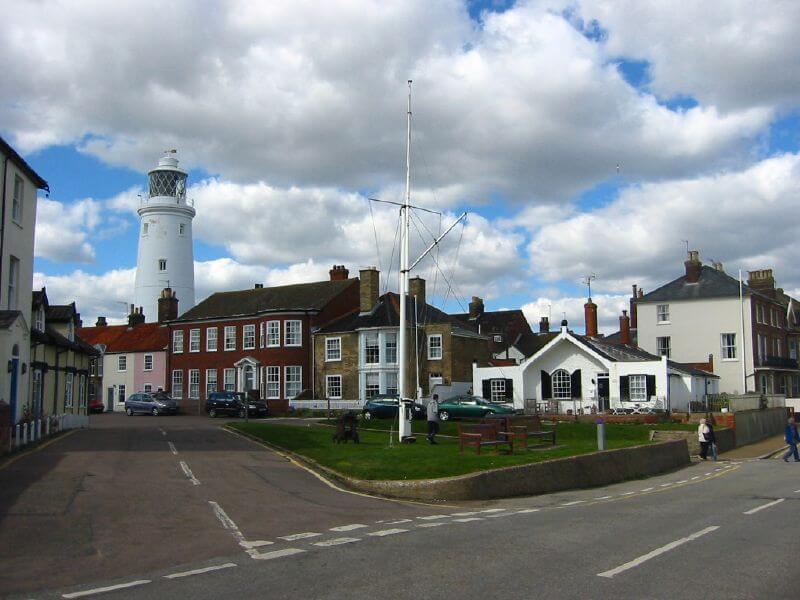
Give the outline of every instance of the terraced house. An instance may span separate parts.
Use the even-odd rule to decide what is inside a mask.
[[[315,392],[317,398],[323,398],[366,401],[377,394],[398,394],[398,341],[400,297],[394,293],[379,294],[379,272],[373,268],[360,270],[360,306],[350,314],[321,328],[314,336],[315,354]],[[473,360],[486,361],[490,356],[490,337],[476,333],[476,328],[426,303],[425,279],[412,278],[410,284],[407,313],[409,317],[409,346],[406,358],[409,362],[407,390],[420,389],[422,395],[429,395],[436,387],[444,397],[471,389]]]
[[[314,365],[312,334],[314,330],[356,309],[359,301],[359,280],[348,278],[349,272],[344,266],[336,265],[330,272],[330,280],[318,282],[266,288],[257,283],[253,289],[218,293],[213,294],[170,323],[169,386],[172,396],[182,401],[182,405],[201,412],[208,394],[218,390],[254,392],[269,403],[271,410],[287,409],[290,398],[311,397]]]

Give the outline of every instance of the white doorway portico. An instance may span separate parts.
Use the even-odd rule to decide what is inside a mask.
[[[259,373],[260,361],[250,356],[246,356],[233,364],[236,369],[236,391],[247,393],[251,390],[259,390]]]

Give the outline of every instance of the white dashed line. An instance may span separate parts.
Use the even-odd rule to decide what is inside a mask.
[[[648,492],[654,489],[654,487],[647,487],[649,488],[642,489],[641,492]]]
[[[689,481],[687,480],[682,480],[675,483],[677,484],[675,485],[687,483]]]
[[[168,441],[168,445],[170,450],[173,455],[177,455],[178,453],[175,446],[174,445],[171,441]]]
[[[382,531],[371,532],[366,535],[376,537],[381,537],[407,532],[407,529],[393,528],[394,529],[380,530]]]
[[[321,547],[327,547],[339,545],[361,541],[357,538],[341,537],[343,538],[336,538],[329,540],[313,543],[313,545]]]
[[[468,517],[464,518],[461,518],[452,520],[455,522],[464,523],[483,520],[485,519],[478,517]]]
[[[496,513],[505,511],[507,509],[499,508],[495,508],[491,509],[486,509],[478,512],[483,513]]]
[[[181,468],[186,476],[195,486],[200,485],[200,481],[196,479],[192,472],[188,466],[185,461],[180,461]]]
[[[437,522],[433,522],[420,524],[416,527],[423,528],[429,528],[441,526],[446,525],[449,523],[447,522],[443,522],[439,521]]]
[[[224,528],[231,532],[231,534],[237,542],[251,558],[255,558],[259,554],[257,550],[249,546],[247,541],[235,523],[220,506],[219,504],[213,501],[209,501],[215,515],[222,524]]]
[[[751,515],[770,507],[784,502],[785,498],[781,498],[765,504],[749,510],[742,513],[746,515]]]
[[[608,495],[606,496],[593,498],[596,500],[604,500],[612,498],[612,496]]]
[[[412,519],[398,519],[400,520],[387,521],[384,523],[392,525],[407,523],[412,522]]]
[[[269,560],[298,554],[306,552],[305,550],[297,548],[285,548],[287,549],[278,550],[265,553],[257,553],[252,557],[256,560]]]
[[[719,529],[719,526],[710,526],[686,537],[679,539],[639,557],[631,561],[613,569],[598,574],[599,577],[611,578],[620,573],[635,567],[647,561],[673,549],[681,545]]]
[[[513,513],[508,512],[505,512],[501,513],[497,513],[489,515],[487,515],[487,518],[494,518],[507,517],[512,515]]]
[[[703,474],[705,475],[703,476],[708,476],[712,475],[712,472],[708,472]]]
[[[629,491],[627,492],[621,493],[620,496],[628,496],[632,495],[636,493],[635,491]]]
[[[151,583],[151,580],[139,580],[121,584],[77,592],[63,594],[61,598],[78,598],[103,593],[116,590],[129,588]]]
[[[359,529],[367,527],[366,525],[362,524],[349,524],[351,525],[346,525],[330,528],[330,531],[342,532],[356,530],[354,529]]]
[[[690,479],[692,480],[696,480],[700,478],[699,474],[698,476],[694,476]]]
[[[561,506],[565,507],[572,506],[579,504],[585,503],[587,501],[581,500],[575,500],[577,501],[566,502],[568,503],[563,503]]]
[[[435,520],[439,519],[448,518],[448,515],[443,515],[439,514],[441,515],[433,515],[417,517],[418,519],[423,520]]]
[[[241,546],[248,549],[256,548],[275,544],[271,541],[260,540],[258,541],[244,541],[240,542]]]
[[[796,490],[792,493],[800,493],[800,489]]]
[[[225,563],[227,564],[218,565],[182,572],[172,574],[164,576],[164,578],[173,579],[186,577],[210,572],[230,568],[238,566],[234,563]]]
[[[541,510],[537,508],[533,508],[531,509],[525,509],[519,510],[515,513],[518,514],[526,514],[531,513],[538,512]]]
[[[479,514],[475,511],[471,512],[465,512],[453,513],[449,516],[458,517],[463,517],[472,516],[476,514]]]
[[[663,483],[665,484],[660,484],[660,487],[668,487],[674,484],[670,483]]]
[[[292,541],[311,538],[320,536],[320,533],[312,532],[304,532],[302,533],[293,534],[285,536],[281,536],[278,538],[287,541]]]

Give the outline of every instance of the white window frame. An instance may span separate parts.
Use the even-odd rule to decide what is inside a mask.
[[[267,338],[266,347],[270,348],[273,347],[280,347],[281,339],[281,330],[280,321],[276,320],[272,320],[267,322]]]
[[[224,351],[236,351],[236,343],[237,327],[234,325],[230,326],[224,326]],[[229,341],[232,343],[229,345]]]
[[[289,365],[284,367],[284,391],[286,399],[293,399],[303,391],[303,383],[302,366],[296,365]],[[295,380],[294,378],[290,381],[290,373],[295,374],[299,374],[299,379]],[[290,390],[290,384],[292,387]]]
[[[201,330],[198,328],[194,329],[190,329],[189,352],[195,353],[199,353],[201,349]]]
[[[64,404],[65,409],[69,408],[73,408],[73,392],[74,374],[68,371],[65,375]]]
[[[45,328],[45,313],[43,308],[39,307],[36,312],[35,327],[39,332],[44,332]]]
[[[255,324],[244,324],[243,327],[243,350],[250,350],[255,349],[256,345],[256,333]]]
[[[158,260],[158,264],[159,272],[166,272],[167,270],[167,259],[161,258],[159,259]]]
[[[302,320],[284,320],[284,346],[289,347],[302,347]],[[290,335],[292,340],[296,334],[297,341],[290,341]],[[293,330],[296,325],[296,331]]]
[[[183,399],[183,370],[179,369],[174,369],[172,372],[171,382],[172,382],[171,394],[174,399]]]
[[[281,385],[281,366],[266,366],[266,399],[280,399]]]
[[[384,363],[392,365],[397,364],[397,333],[393,331],[386,331],[383,337]]]
[[[368,372],[364,373],[364,397],[367,401],[380,393],[380,373],[376,371],[372,372]],[[370,393],[370,388],[373,388],[373,393]],[[370,382],[374,379],[374,383]]]
[[[427,348],[428,360],[441,360],[443,357],[443,338],[442,334],[432,334],[428,336],[428,341]],[[434,340],[438,340],[438,345],[434,345],[433,342]]]
[[[504,379],[494,378],[490,380],[490,396],[489,400],[494,401],[501,401],[506,399],[506,380]]]
[[[218,381],[218,374],[217,369],[206,369],[206,398],[210,394],[217,391]]]
[[[657,320],[657,324],[666,324],[670,323],[670,313],[669,304],[659,304],[656,306]]]
[[[117,404],[123,404],[127,398],[126,391],[126,385],[120,384],[117,389]]]
[[[184,334],[183,330],[173,330],[172,349],[173,354],[183,353],[184,339]]]
[[[389,394],[399,394],[398,371],[387,371],[384,375],[384,393]],[[390,378],[393,378],[393,384],[395,385],[390,386]]]
[[[144,392],[147,393],[152,393],[152,384],[146,383],[148,384],[144,384],[143,389]]]
[[[369,365],[378,365],[381,361],[380,336],[378,331],[366,331],[363,337],[364,342],[363,355],[363,363]]]
[[[551,375],[551,394],[553,399],[558,400],[569,400],[572,398],[571,379],[570,373],[564,369],[556,369]]]
[[[646,375],[638,374],[633,375],[629,375],[629,400],[636,402],[645,402],[648,400],[647,395],[647,384]]]
[[[326,398],[335,399],[341,399],[343,390],[342,385],[342,376],[337,374],[335,375],[326,375]],[[335,392],[338,387],[338,394]]]
[[[736,333],[720,333],[721,351],[721,357],[723,361],[728,360],[732,361],[737,360],[736,349]]]
[[[153,354],[145,354],[143,358],[143,371],[152,371],[154,362]],[[149,366],[147,365],[149,360]]]
[[[661,356],[665,356],[669,359],[671,356],[671,336],[660,336],[656,338],[657,349],[657,355]]]
[[[223,391],[230,392],[228,391],[236,392],[236,368],[225,368],[223,372]]]
[[[266,344],[266,322],[262,321],[259,325],[259,348],[264,348]]]
[[[218,327],[206,327],[206,352],[216,352],[218,349]]]
[[[127,372],[127,355],[123,354],[119,354],[117,358],[118,359],[117,372]]]
[[[189,374],[188,397],[191,399],[199,399],[200,395],[200,369],[190,369]]]
[[[325,339],[325,362],[336,362],[341,361],[342,354],[341,337],[330,337]]]

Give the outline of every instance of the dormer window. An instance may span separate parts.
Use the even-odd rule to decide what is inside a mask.
[[[45,314],[44,310],[41,306],[36,313],[35,327],[39,332],[44,332],[45,328]]]

